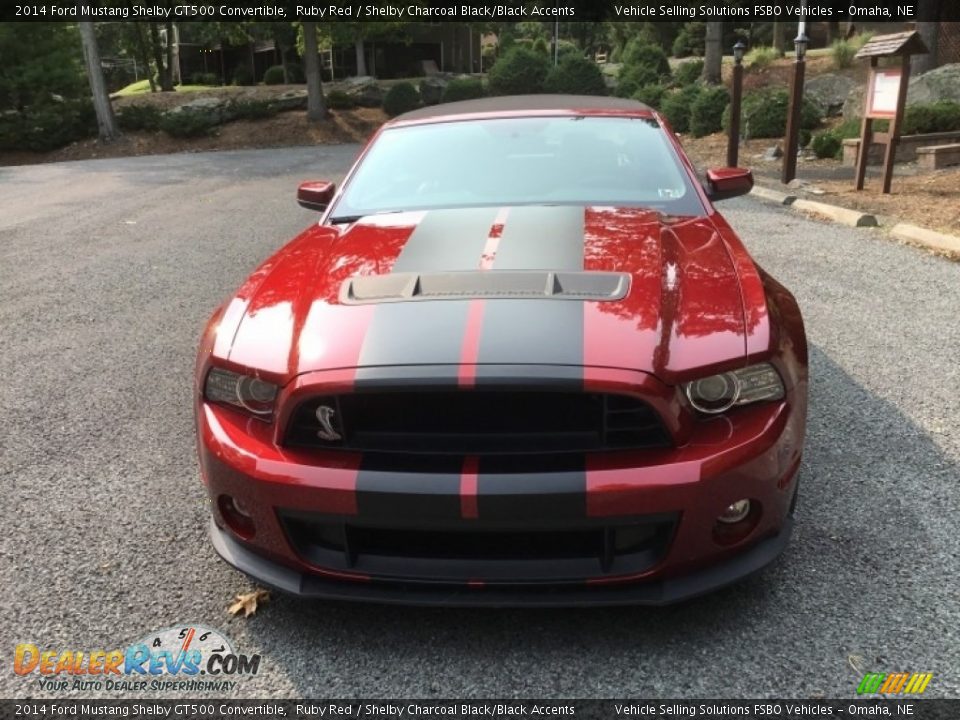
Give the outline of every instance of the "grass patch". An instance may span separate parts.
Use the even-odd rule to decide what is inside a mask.
[[[117,91],[114,95],[122,97],[150,93],[150,86],[148,78],[137,82],[132,83]],[[197,92],[211,89],[209,85],[192,85],[188,84],[175,86],[175,92]]]

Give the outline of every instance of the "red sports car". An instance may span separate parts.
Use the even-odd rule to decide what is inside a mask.
[[[370,141],[338,190],[329,182],[305,182],[297,191],[301,204],[323,212],[319,221],[273,255],[214,314],[201,339],[195,389],[199,458],[212,507],[212,542],[223,559],[267,585],[302,596],[426,604],[540,605],[669,603],[715,589],[768,565],[789,543],[804,433],[807,398],[807,349],[800,312],[792,294],[757,266],[712,202],[750,191],[750,171],[730,168],[709,171],[701,182],[663,117],[638,102],[610,98],[542,95],[459,102],[420,109],[389,121]]]

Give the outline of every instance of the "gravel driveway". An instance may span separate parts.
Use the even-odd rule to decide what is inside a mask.
[[[960,392],[960,265],[891,243],[877,231],[836,227],[746,198],[722,206],[760,263],[795,292],[805,315],[812,353],[811,408],[797,529],[791,546],[778,564],[744,584],[671,608],[530,611],[413,609],[306,602],[279,596],[249,620],[228,617],[224,608],[250,582],[218,560],[205,535],[207,508],[195,461],[190,380],[198,334],[210,311],[270,252],[316,217],[294,204],[294,190],[300,179],[341,177],[357,146],[319,147],[163,156],[0,168],[0,464],[4,527],[0,542],[0,697],[44,696],[35,681],[12,673],[13,644],[28,641],[47,649],[107,649],[122,646],[160,628],[191,621],[222,629],[243,653],[263,653],[261,672],[239,683],[236,696],[391,697],[827,697],[852,695],[863,672],[933,672],[927,696],[960,696],[960,532]]]

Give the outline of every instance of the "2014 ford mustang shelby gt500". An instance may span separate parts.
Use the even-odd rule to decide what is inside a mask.
[[[698,177],[663,117],[638,102],[596,97],[532,96],[453,103],[414,111],[388,122],[370,141],[337,192],[331,182],[304,183],[297,192],[301,204],[322,211],[321,219],[263,263],[214,314],[201,339],[195,397],[200,464],[212,506],[211,538],[222,558],[264,583],[300,595],[411,603],[551,605],[672,602],[711,590],[762,568],[783,551],[791,531],[807,404],[807,349],[800,312],[792,295],[756,265],[712,201],[745,193],[753,185],[749,170],[722,168]]]

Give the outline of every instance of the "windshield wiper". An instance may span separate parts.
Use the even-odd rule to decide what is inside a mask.
[[[336,216],[328,219],[327,222],[331,224],[347,224],[356,222],[366,217],[376,216],[403,212],[403,210],[393,210],[389,211],[381,211],[369,213],[353,215]]]

